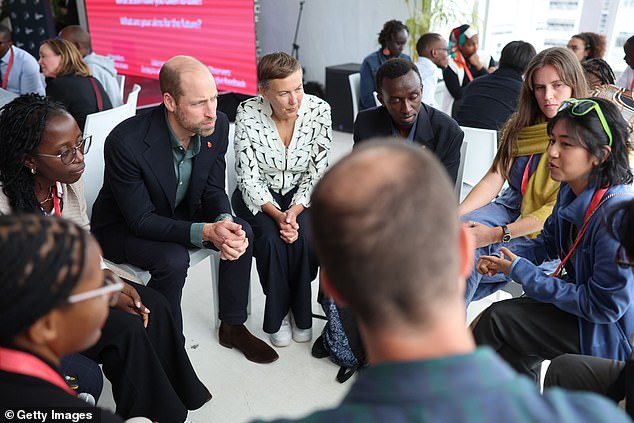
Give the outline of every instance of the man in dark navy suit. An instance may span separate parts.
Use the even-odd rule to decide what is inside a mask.
[[[451,179],[455,183],[460,162],[460,150],[464,135],[457,123],[448,115],[422,103],[423,86],[417,66],[409,60],[401,59],[392,59],[382,64],[376,75],[376,85],[381,106],[359,112],[355,121],[353,137],[355,144],[376,137],[392,136],[405,138],[434,152],[450,175]]]
[[[273,362],[279,357],[272,348],[251,334],[243,324],[246,320],[252,256],[253,233],[247,223],[233,216],[225,188],[225,154],[227,149],[229,124],[226,115],[216,110],[218,93],[213,77],[207,67],[193,57],[177,56],[164,63],[159,75],[163,103],[147,113],[128,119],[116,127],[107,138],[104,149],[105,166],[104,183],[93,207],[91,227],[102,247],[105,257],[116,262],[127,262],[148,270],[152,276],[148,285],[165,295],[170,303],[174,317],[182,326],[181,301],[183,287],[189,265],[189,248],[214,248],[221,253],[218,290],[220,327],[219,338],[221,345],[242,351],[248,360],[260,363]]]

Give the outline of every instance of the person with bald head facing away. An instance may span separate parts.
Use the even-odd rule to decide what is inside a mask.
[[[123,100],[117,79],[117,71],[114,64],[114,60],[110,57],[96,54],[93,50],[90,34],[81,27],[77,25],[69,25],[60,32],[60,38],[70,42],[76,46],[84,61],[88,66],[93,77],[99,81],[107,93],[114,108],[123,104]]]
[[[279,357],[271,347],[251,334],[245,326],[253,249],[253,232],[246,222],[233,216],[225,187],[225,154],[227,149],[229,124],[227,116],[216,110],[218,93],[214,79],[207,66],[191,56],[176,56],[166,61],[158,74],[164,103],[149,111],[122,122],[107,137],[104,148],[104,183],[93,207],[91,228],[102,247],[105,257],[117,263],[130,263],[150,272],[151,276],[148,286],[161,292],[167,299],[177,322],[182,327],[181,296],[189,265],[189,248],[211,248],[221,252],[218,285],[220,329],[219,338],[221,345],[241,351],[249,361],[268,364]]]
[[[381,141],[362,145],[329,169],[317,184],[312,196],[311,234],[321,265],[321,288],[341,306],[345,306],[355,315],[367,354],[369,366],[361,372],[348,393],[337,407],[313,413],[300,421],[309,422],[545,422],[575,423],[586,422],[628,422],[628,416],[607,400],[590,393],[568,393],[560,389],[546,390],[543,395],[529,379],[516,373],[488,347],[477,347],[465,321],[464,292],[466,278],[472,270],[473,241],[460,222],[453,186],[437,159],[430,152],[407,143]],[[412,221],[418,222],[416,230],[412,230]]]
[[[404,138],[435,153],[442,163],[453,181],[456,181],[460,159],[460,151],[464,136],[463,132],[452,118],[440,111],[428,106],[422,102],[424,88],[417,66],[409,60],[396,58],[388,61],[381,65],[376,74],[376,85],[381,106],[359,112],[354,123],[353,138],[355,146],[371,138],[379,136],[391,136],[395,138]]]

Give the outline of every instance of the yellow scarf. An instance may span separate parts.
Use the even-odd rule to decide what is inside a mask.
[[[543,223],[552,212],[558,193],[560,183],[552,180],[549,173],[548,166],[548,157],[545,153],[549,143],[546,127],[548,123],[540,123],[525,128],[521,130],[518,136],[516,151],[513,153],[513,157],[527,156],[533,154],[542,154],[537,167],[529,179],[526,190],[523,196],[521,206],[521,218],[531,216],[539,221]],[[528,235],[532,237],[538,236],[539,232]]]

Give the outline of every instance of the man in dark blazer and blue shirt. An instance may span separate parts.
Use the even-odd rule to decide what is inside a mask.
[[[104,150],[105,165],[104,184],[93,206],[91,227],[102,247],[105,257],[116,262],[127,262],[148,270],[152,276],[148,285],[165,295],[171,306],[174,317],[182,328],[181,301],[182,291],[189,265],[189,248],[214,248],[221,253],[218,289],[219,293],[220,343],[224,346],[238,349],[251,361],[262,363],[273,362],[279,357],[272,348],[249,332],[243,324],[246,320],[252,256],[253,233],[249,225],[231,214],[231,207],[225,189],[225,155],[228,144],[228,117],[216,111],[218,91],[209,69],[193,57],[177,56],[164,63],[159,75],[163,104],[146,113],[131,118],[118,125],[106,139]]]
[[[378,96],[381,106],[359,112],[355,121],[353,137],[355,145],[370,138],[390,136],[401,137],[421,145],[435,153],[442,163],[455,184],[460,163],[460,150],[464,135],[457,123],[448,115],[422,103],[422,81],[416,65],[412,61],[396,58],[386,62],[377,70],[376,83]]]

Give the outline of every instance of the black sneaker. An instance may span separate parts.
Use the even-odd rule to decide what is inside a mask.
[[[323,337],[321,334],[315,341],[312,347],[311,351],[311,355],[314,357],[319,359],[324,358],[329,356],[329,352],[326,349],[323,343]]]

